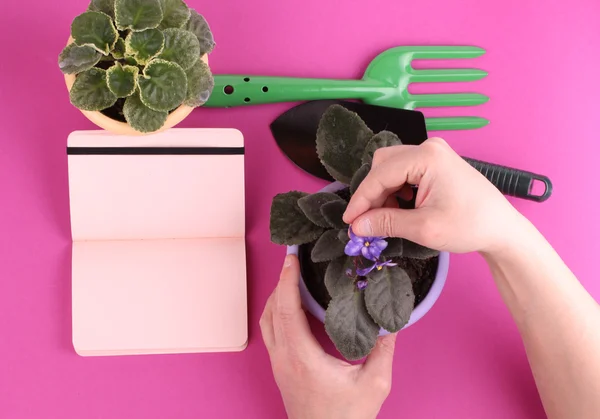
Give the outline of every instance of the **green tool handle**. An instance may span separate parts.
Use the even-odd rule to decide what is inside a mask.
[[[232,107],[237,106],[330,99],[358,99],[367,100],[372,97],[377,97],[383,95],[392,88],[376,80],[341,80],[254,76],[232,75],[214,75],[215,85],[212,93],[204,107]]]
[[[376,80],[349,80],[297,78],[233,75],[214,75],[215,85],[209,100],[205,103],[204,107],[222,108],[288,102],[296,102],[318,100],[335,100],[360,99],[368,103],[390,93],[390,89],[395,89]],[[486,119],[478,117],[455,117],[451,118],[426,118],[427,131],[460,130],[481,128],[489,123]]]

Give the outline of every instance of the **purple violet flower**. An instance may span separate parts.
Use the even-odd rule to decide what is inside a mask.
[[[383,237],[362,237],[356,236],[353,232],[351,227],[349,230],[350,239],[345,248],[345,254],[349,256],[357,256],[361,255],[367,259],[375,261],[379,258],[382,252],[388,245],[388,244]]]
[[[358,290],[363,290],[367,287],[368,283],[366,280],[360,280],[356,283]]]
[[[362,269],[357,269],[357,274],[360,276],[366,276],[371,272],[376,269],[379,270],[383,269],[383,267],[390,267],[397,266],[397,264],[392,262],[388,260],[389,261],[378,261],[370,267]]]

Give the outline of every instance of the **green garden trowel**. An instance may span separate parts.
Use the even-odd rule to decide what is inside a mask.
[[[412,110],[418,108],[431,107],[472,106],[485,103],[490,99],[482,94],[473,93],[439,94],[412,94],[408,92],[408,85],[412,83],[429,82],[462,82],[479,80],[486,76],[487,72],[476,69],[413,69],[411,62],[416,59],[447,59],[476,58],[486,53],[482,48],[467,46],[402,46],[389,49],[377,56],[370,64],[361,80],[341,80],[232,75],[214,75],[215,87],[205,107],[229,107],[273,103],[307,101],[325,99],[358,99],[368,104],[386,107]],[[446,117],[444,118],[428,118],[426,122],[428,130],[455,130],[480,128],[488,124],[488,120],[478,117]]]

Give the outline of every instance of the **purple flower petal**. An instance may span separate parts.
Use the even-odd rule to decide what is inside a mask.
[[[372,266],[362,269],[357,269],[357,274],[360,276],[366,276],[376,268],[377,264],[373,264]]]
[[[370,247],[373,247],[378,249],[381,251],[382,251],[387,248],[388,244],[387,241],[380,238],[376,238],[370,243]]]
[[[346,246],[345,251],[346,255],[351,256],[358,256],[362,254],[362,256],[370,260],[375,261],[380,257],[381,253],[388,245],[387,241],[380,237],[360,237],[355,235],[351,227],[349,229],[349,234],[351,239]]]
[[[361,249],[365,248],[363,247],[362,243],[357,243],[351,240],[346,244],[345,249],[345,254],[349,256],[359,256],[361,253]]]
[[[348,268],[346,271],[346,275],[350,277],[352,276],[352,269]]]
[[[382,251],[380,249],[372,247],[371,249],[371,253],[374,257],[375,259],[379,259],[379,258],[381,255]]]
[[[358,236],[354,234],[352,229],[350,226],[349,230],[350,240],[356,243],[360,243],[361,245],[365,242],[365,238],[361,237]]]
[[[379,270],[380,270],[385,267],[390,267],[397,266],[397,264],[396,263],[392,263],[389,259],[388,261],[384,261],[382,262],[380,261],[375,263],[375,267]]]
[[[359,290],[363,290],[367,287],[368,283],[368,282],[364,280],[359,280],[356,285]]]
[[[367,259],[374,261],[375,259],[372,255],[369,247],[362,247],[361,250],[361,255]]]
[[[369,246],[364,246],[361,250],[362,256],[370,260],[375,261],[378,259],[381,254],[381,250],[375,247]]]

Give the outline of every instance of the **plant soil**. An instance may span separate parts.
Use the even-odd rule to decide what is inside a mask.
[[[125,99],[120,98],[112,107],[102,110],[101,113],[110,118],[117,121],[121,122],[126,123],[126,120],[123,113],[123,110]]]
[[[311,253],[314,243],[310,243],[299,247],[299,257],[301,268],[301,273],[308,290],[318,303],[326,310],[331,298],[325,286],[324,278],[328,262],[322,263],[314,263],[311,259]],[[392,259],[403,269],[406,270],[412,282],[413,289],[415,296],[415,306],[419,304],[425,297],[428,293],[435,279],[439,261],[439,257],[424,260],[401,258],[396,258]]]

